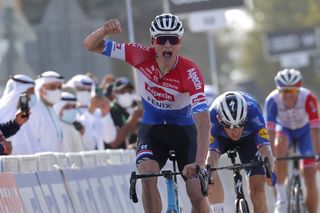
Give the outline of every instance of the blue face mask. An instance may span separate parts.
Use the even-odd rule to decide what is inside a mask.
[[[71,124],[72,123],[75,121],[76,121],[76,119],[77,111],[74,109],[66,109],[68,110],[63,110],[63,113],[61,119],[62,120],[66,122]]]
[[[30,108],[33,108],[37,103],[37,98],[35,94],[31,94],[29,97],[29,99],[28,104]]]

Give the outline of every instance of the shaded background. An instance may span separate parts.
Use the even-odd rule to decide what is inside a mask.
[[[26,74],[33,77],[47,70],[54,70],[64,75],[67,80],[74,75],[80,73],[93,72],[100,80],[106,73],[112,73],[116,76],[126,76],[132,79],[131,67],[118,60],[110,60],[103,56],[89,52],[83,48],[82,41],[88,34],[101,25],[109,18],[114,17],[119,18],[124,31],[119,35],[109,37],[121,42],[129,40],[125,0],[4,0],[0,0],[0,85],[3,87],[9,76],[18,73]],[[277,56],[272,59],[266,55],[265,40],[267,33],[310,27],[316,30],[320,22],[320,0],[271,0],[267,1],[259,0],[254,0],[246,5],[248,6],[228,16],[228,25],[223,29],[215,30],[212,37],[215,45],[215,56],[220,92],[232,89],[240,89],[252,93],[262,104],[267,95],[274,87],[274,75],[282,67]],[[207,36],[205,32],[193,33],[188,29],[188,19],[183,19],[185,30],[181,54],[190,58],[197,63],[205,78],[205,83],[212,85],[209,62]],[[145,45],[149,45],[149,26],[154,17],[163,12],[163,2],[158,0],[131,0],[135,41]],[[319,96],[320,55],[316,47],[308,57],[308,63],[302,67],[298,67],[304,75],[306,87],[311,89]]]

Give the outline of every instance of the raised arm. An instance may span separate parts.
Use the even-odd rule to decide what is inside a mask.
[[[102,26],[93,32],[88,36],[84,39],[83,44],[87,50],[98,53],[102,53],[104,46],[104,37],[109,34],[114,34],[119,33],[122,31],[120,23],[117,19],[114,18],[110,19]]]

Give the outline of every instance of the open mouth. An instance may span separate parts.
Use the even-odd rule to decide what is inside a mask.
[[[165,51],[162,53],[164,58],[171,58],[172,56],[172,52],[170,51]]]

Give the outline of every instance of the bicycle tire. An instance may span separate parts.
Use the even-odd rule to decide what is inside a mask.
[[[250,213],[249,207],[248,206],[248,202],[247,204],[246,200],[242,199],[238,200],[237,199],[236,206],[236,213]]]
[[[295,177],[291,179],[289,191],[288,202],[289,200],[288,207],[288,212],[293,213],[306,213],[308,212],[305,205],[304,200],[301,184],[300,180],[296,177]]]

